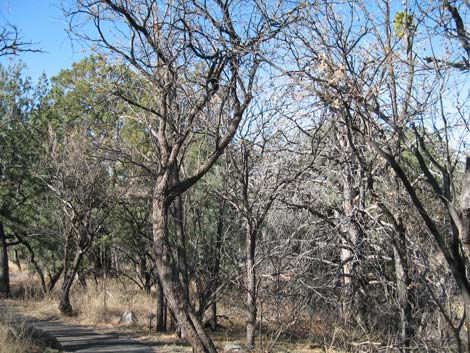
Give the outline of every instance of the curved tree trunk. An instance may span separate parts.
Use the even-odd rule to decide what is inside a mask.
[[[81,261],[83,257],[83,253],[80,251],[78,251],[75,256],[73,261],[72,268],[68,271],[64,271],[64,281],[62,285],[58,308],[59,308],[61,315],[71,316],[74,314],[72,306],[70,300],[70,291],[74,280],[79,268]]]
[[[166,194],[167,183],[162,179],[158,181],[156,189],[154,193],[152,218],[153,224],[153,229],[154,249],[156,257],[156,266],[166,299],[175,316],[179,326],[183,333],[185,338],[193,348],[193,352],[198,353],[217,353],[216,349],[212,341],[205,331],[202,324],[188,301],[183,287],[178,277],[178,270],[172,265],[170,248],[168,238],[168,211],[171,203]]]
[[[465,257],[460,251],[458,237],[454,236],[450,248],[445,240],[443,233],[439,230],[430,214],[425,208],[416,191],[401,166],[392,155],[384,150],[372,140],[367,140],[370,144],[379,154],[383,158],[387,161],[403,184],[414,206],[420,215],[428,230],[433,237],[442,254],[459,289],[466,313],[470,312],[470,283],[467,277],[466,270],[467,261]],[[465,315],[465,321],[468,332],[470,330],[470,315]],[[467,162],[466,173],[470,171],[470,159],[467,157]],[[464,243],[466,240],[459,240]]]
[[[36,260],[35,255],[34,249],[32,247],[23,237],[18,234],[16,236],[21,244],[26,248],[30,256],[29,260],[33,267],[40,280],[42,290],[45,295],[48,291],[45,278],[44,273],[39,265]]]

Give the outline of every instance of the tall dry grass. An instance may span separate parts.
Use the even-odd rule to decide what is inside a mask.
[[[149,312],[155,311],[156,303],[154,294],[148,294],[128,284],[112,279],[101,280],[96,283],[90,281],[87,286],[74,285],[71,292],[71,302],[76,315],[70,320],[86,325],[101,326],[112,325],[116,326],[120,324],[121,315],[127,310],[134,312],[137,318],[136,327],[146,327]],[[29,274],[23,274],[15,277],[13,289],[16,305],[21,307],[28,314],[40,318],[55,316],[61,316],[57,307],[59,295],[58,288],[46,296],[40,291],[34,277]]]
[[[126,281],[111,279],[106,280],[101,280],[96,283],[89,283],[86,287],[76,285],[72,293],[72,304],[77,314],[77,317],[81,323],[90,325],[107,324],[118,325],[122,314],[126,311],[132,311],[138,319],[134,326],[141,327],[147,326],[147,317],[150,312],[155,312],[156,303],[154,294],[147,294]]]
[[[17,340],[9,331],[7,326],[0,322],[0,353],[28,353],[39,352],[41,351],[39,347],[35,346],[30,342],[25,340]]]
[[[57,351],[46,348],[27,339],[23,338],[16,338],[19,337],[26,337],[26,334],[23,336],[23,332],[27,332],[26,324],[17,318],[13,318],[12,314],[5,305],[0,305],[0,353],[52,353]]]
[[[140,290],[130,280],[119,280],[111,278],[106,280],[101,279],[97,281],[89,280],[86,287],[75,283],[71,291],[71,301],[76,315],[74,320],[86,325],[117,324],[122,314],[127,310],[133,311],[138,319],[136,326],[146,326],[148,313],[155,310],[156,303],[154,294],[147,294]],[[51,316],[60,316],[57,307],[60,284],[59,282],[54,291],[46,295],[42,291],[38,277],[23,266],[20,270],[13,262],[9,262],[10,269],[12,296],[15,300],[15,305],[20,307],[29,314],[40,317]]]
[[[150,335],[149,330],[148,313],[156,311],[156,293],[147,294],[129,280],[110,278],[106,280],[100,279],[96,282],[89,278],[86,287],[76,283],[72,289],[71,300],[76,316],[70,318],[60,317],[67,322],[92,326],[104,332],[117,330],[129,333],[145,341],[158,341],[158,348],[160,353],[188,353],[192,350],[180,340],[171,332],[166,334]],[[55,292],[45,296],[41,293],[39,282],[35,275],[23,270],[14,273],[13,288],[16,293],[21,294],[15,301],[17,306],[28,315],[41,318],[61,316],[57,307],[59,282]],[[228,297],[219,306],[219,314],[230,318],[229,320],[221,319],[222,329],[211,335],[221,352],[226,343],[244,344],[244,315],[243,304],[239,298]],[[313,346],[307,342],[282,338],[272,352],[286,352],[305,353],[324,352],[325,349]],[[133,325],[129,326],[120,322],[121,315],[128,310],[132,311],[137,316],[137,322]],[[331,348],[327,352],[340,352]],[[265,331],[265,340],[269,340]],[[263,352],[262,348],[255,352]]]

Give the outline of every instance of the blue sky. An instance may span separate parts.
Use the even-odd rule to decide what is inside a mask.
[[[31,41],[36,43],[35,47],[42,49],[45,53],[24,53],[15,57],[5,58],[0,58],[0,64],[7,65],[10,60],[14,61],[21,60],[27,65],[26,74],[31,76],[35,81],[44,71],[48,77],[56,75],[62,69],[70,67],[72,62],[78,61],[85,55],[82,49],[78,43],[72,44],[65,30],[67,24],[60,8],[60,0],[0,0],[0,25],[10,24],[16,26],[21,32],[22,37],[24,41]]]

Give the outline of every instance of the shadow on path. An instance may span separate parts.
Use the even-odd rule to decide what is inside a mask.
[[[62,346],[65,352],[102,353],[115,353],[119,352],[134,353],[152,353],[153,351],[150,347],[131,339],[121,338],[113,334],[100,334],[86,328],[79,326],[65,324],[59,321],[34,321],[34,326],[47,332],[55,336]]]

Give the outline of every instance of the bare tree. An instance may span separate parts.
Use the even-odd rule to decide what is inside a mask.
[[[289,48],[297,65],[295,69],[285,70],[291,78],[320,101],[342,124],[345,137],[353,150],[366,149],[369,156],[381,156],[401,182],[393,186],[395,195],[406,192],[431,237],[440,250],[460,290],[464,304],[468,305],[469,283],[465,273],[466,262],[461,245],[465,245],[462,228],[464,214],[455,203],[459,190],[458,183],[461,166],[460,146],[469,132],[462,113],[469,107],[460,103],[459,94],[446,84],[447,79],[458,85],[458,77],[445,77],[438,67],[435,73],[428,71],[420,44],[429,13],[418,12],[418,5],[405,2],[400,10],[393,17],[390,3],[373,4],[357,2],[353,4],[327,4],[319,5],[322,11],[308,13],[304,23],[305,27],[299,27]],[[400,220],[383,208],[383,215],[392,223],[395,252],[395,265],[397,293],[401,307],[401,339],[406,348],[410,341],[410,317],[407,270],[405,259],[406,239]],[[432,198],[440,200],[442,209],[447,213],[446,220],[452,230],[450,239],[442,225],[425,191],[426,187],[433,189]],[[376,181],[386,168],[362,169],[372,171],[362,181],[360,187],[366,187],[373,198],[380,189]],[[457,113],[452,113],[447,110],[450,98],[459,101]],[[413,174],[417,166],[426,180]],[[340,13],[349,13],[352,17],[344,17]],[[318,34],[312,41],[311,32]],[[413,156],[412,161],[406,156]]]
[[[134,119],[148,134],[150,149],[137,151],[144,162],[142,167],[153,176],[154,183],[152,211],[154,248],[159,277],[167,300],[186,338],[196,352],[216,352],[215,347],[203,328],[185,294],[186,285],[176,276],[171,259],[173,255],[168,236],[168,220],[170,206],[177,197],[197,182],[214,164],[230,142],[252,98],[252,92],[261,62],[260,54],[268,41],[276,36],[292,19],[296,10],[281,2],[266,4],[255,1],[247,3],[215,1],[169,1],[164,3],[148,0],[133,1],[87,0],[77,2],[66,10],[72,32],[101,51],[110,53],[123,63],[123,68],[130,68],[118,81],[112,93],[128,103],[130,112],[122,119]],[[204,137],[210,147],[201,156],[186,178],[179,180],[180,170],[187,156],[188,146],[197,142],[196,136]],[[91,24],[96,30],[80,32],[80,24]],[[132,90],[122,82],[133,77]],[[117,158],[126,159],[121,153]]]
[[[90,250],[96,237],[103,232],[104,222],[110,214],[110,209],[114,195],[110,191],[108,169],[101,161],[92,157],[90,149],[92,145],[90,141],[86,139],[82,131],[71,131],[69,136],[60,139],[51,130],[44,163],[47,174],[39,176],[45,183],[61,204],[61,211],[64,223],[63,281],[59,301],[60,312],[65,315],[73,315],[73,308],[70,301],[70,292],[75,278],[81,266],[85,254]]]
[[[228,149],[228,173],[225,177],[230,191],[224,195],[227,200],[236,210],[243,225],[244,251],[243,256],[245,260],[244,281],[246,316],[246,347],[252,349],[255,345],[255,337],[258,320],[258,291],[260,279],[256,272],[263,262],[268,260],[269,254],[264,258],[258,256],[257,248],[263,237],[266,219],[275,203],[287,186],[298,178],[309,168],[308,164],[304,165],[298,170],[292,168],[292,161],[285,158],[285,140],[280,132],[279,126],[280,120],[279,107],[274,95],[263,92],[257,100],[257,104],[250,112],[234,142]]]
[[[267,160],[263,154],[263,146],[259,151],[254,141],[242,140],[230,152],[232,163],[231,172],[235,178],[235,184],[230,194],[232,198],[231,202],[242,216],[245,235],[245,251],[244,255],[245,261],[245,283],[246,299],[245,303],[246,309],[246,346],[250,349],[254,348],[258,308],[257,304],[258,278],[256,270],[260,263],[256,260],[256,249],[265,219],[278,195],[278,189],[282,183],[277,183],[273,186],[269,185],[270,179],[279,180],[278,172],[272,165],[268,168],[258,165],[259,160]]]

